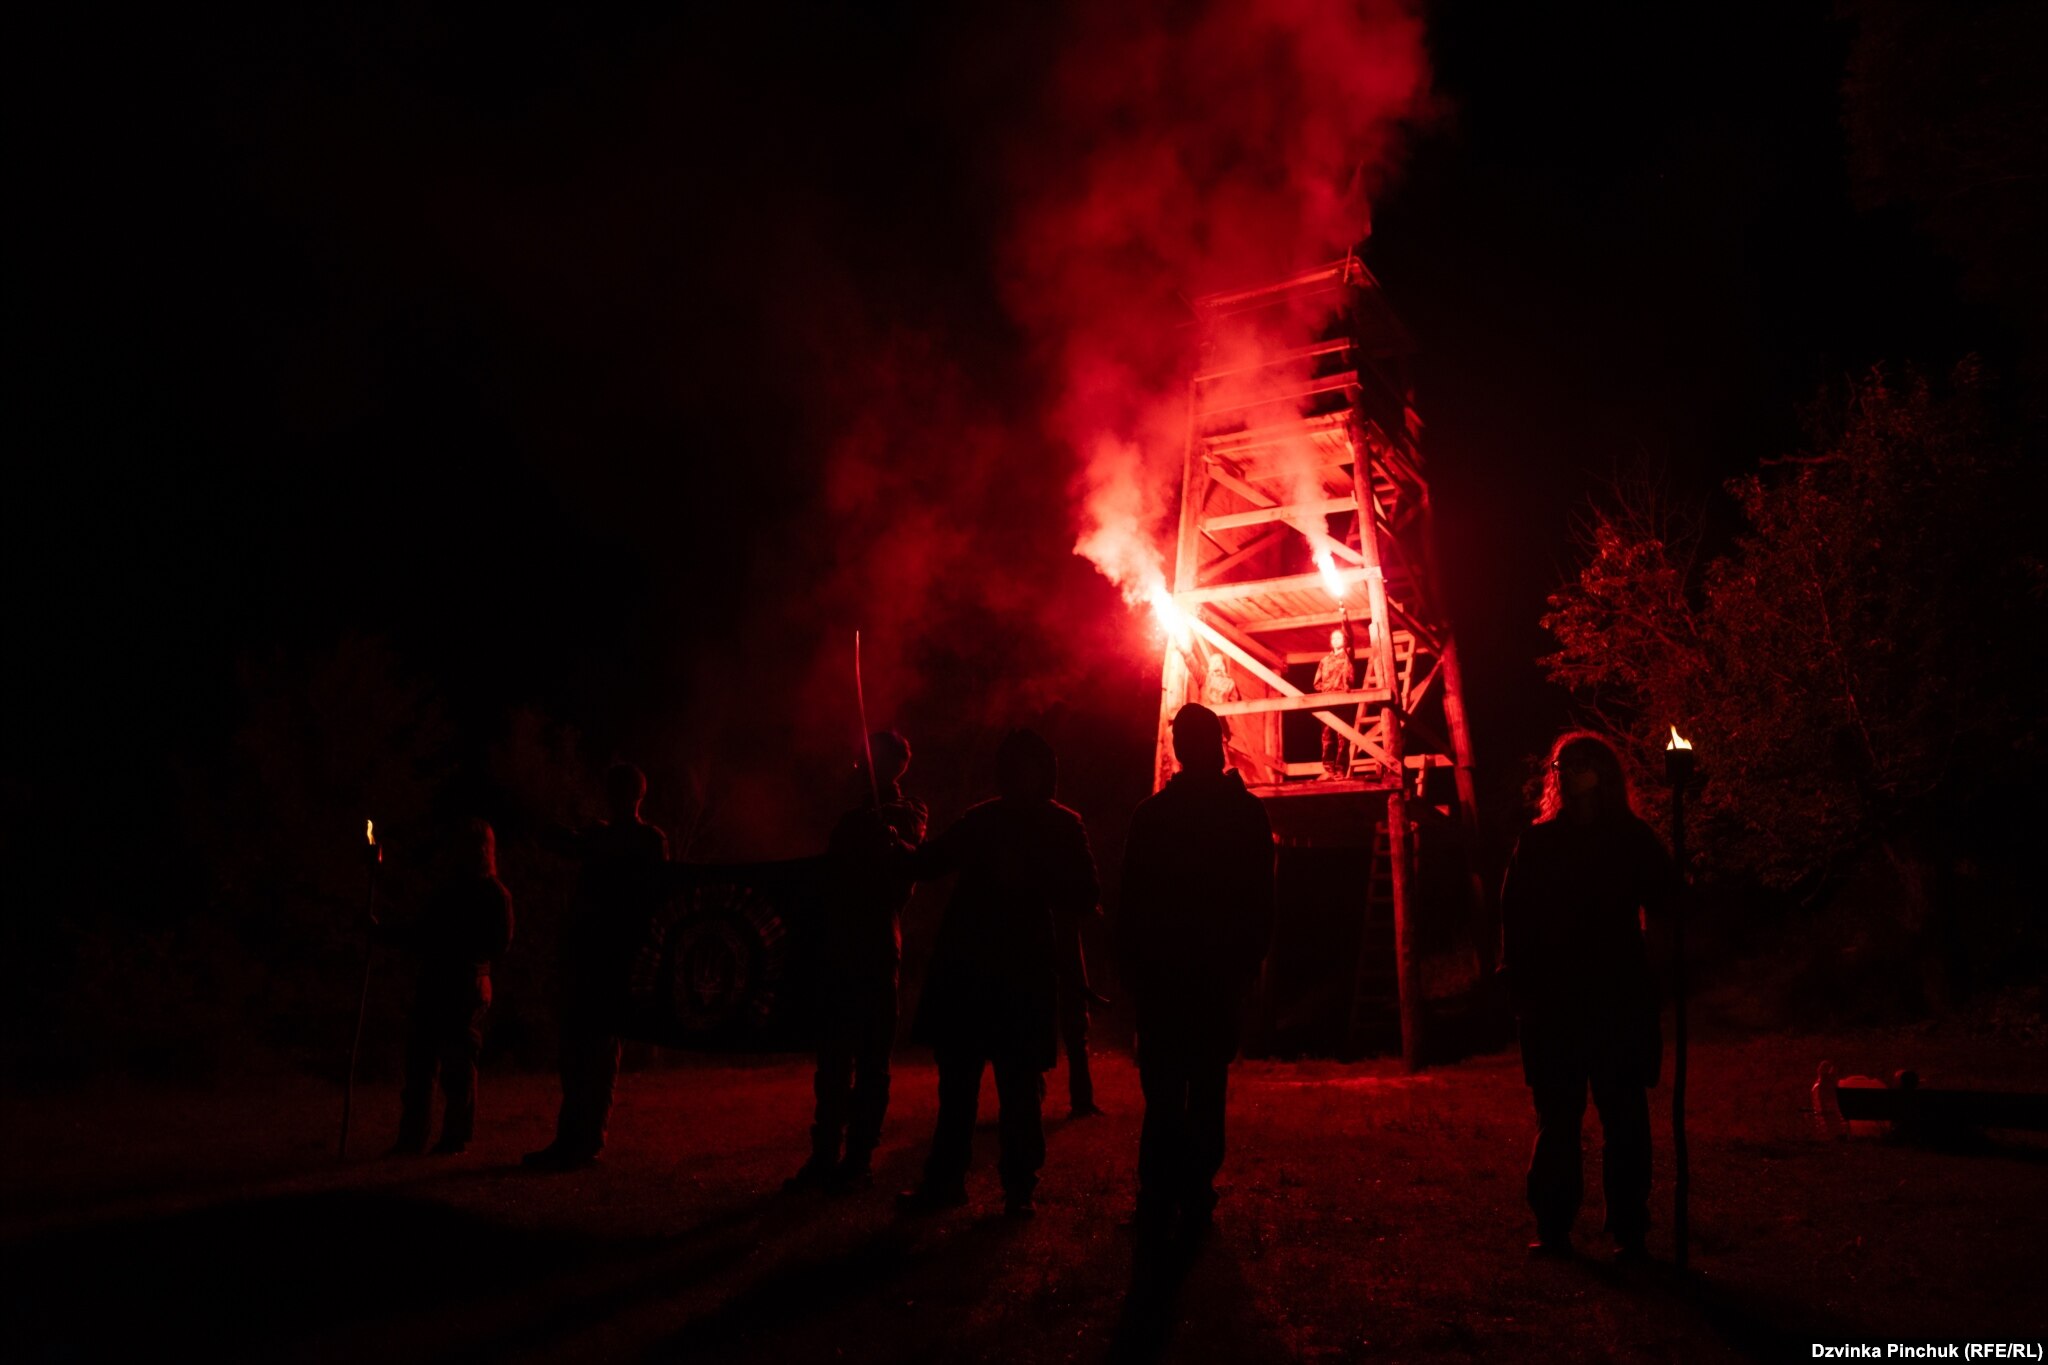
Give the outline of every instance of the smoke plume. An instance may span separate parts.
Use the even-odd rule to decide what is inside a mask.
[[[1426,111],[1428,79],[1420,15],[1402,0],[1216,0],[1208,5],[1087,6],[1080,10],[1049,83],[1043,116],[1018,145],[1014,164],[1021,200],[1006,251],[1005,298],[1053,376],[1045,430],[1079,460],[1075,488],[1080,530],[1075,547],[1135,602],[1159,582],[1161,528],[1185,449],[1191,294],[1263,282],[1337,258],[1369,235],[1371,199],[1394,165],[1404,130]],[[1210,357],[1220,369],[1254,358]]]

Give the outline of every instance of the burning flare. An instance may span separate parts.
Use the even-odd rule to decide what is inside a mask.
[[[370,819],[366,819],[366,843],[373,846],[375,845],[374,828],[374,820]]]
[[[1321,575],[1326,589],[1335,600],[1342,604],[1345,597],[1346,585],[1336,565],[1333,551],[1326,546],[1315,551],[1314,560]]]
[[[1671,739],[1667,744],[1667,750],[1691,750],[1694,746],[1678,733],[1674,725],[1670,730]]]
[[[1187,617],[1162,582],[1155,582],[1148,591],[1148,598],[1162,631],[1173,644],[1183,650],[1192,648],[1192,633]]]

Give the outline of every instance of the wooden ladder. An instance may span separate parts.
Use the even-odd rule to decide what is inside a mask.
[[[1392,852],[1388,822],[1383,819],[1375,822],[1365,908],[1344,1048],[1349,1055],[1359,1055],[1365,1043],[1392,1040],[1398,1049],[1400,1036],[1399,987],[1392,874]]]

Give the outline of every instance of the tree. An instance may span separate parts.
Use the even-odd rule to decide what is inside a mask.
[[[1711,777],[1701,795],[1703,866],[1777,888],[1812,887],[1872,849],[1903,863],[1928,861],[1927,836],[2009,772],[2038,757],[2040,616],[2047,578],[2014,481],[2015,460],[1990,417],[1982,374],[1966,361],[1939,387],[1911,374],[1898,383],[1875,370],[1809,412],[1810,451],[1774,460],[1727,485],[1744,527],[1728,552],[1700,565],[1695,534],[1672,532],[1672,517],[1636,492],[1620,490],[1592,511],[1581,567],[1552,597],[1543,623],[1559,645],[1542,663],[1642,770],[1651,769],[1673,722],[1692,731]]]

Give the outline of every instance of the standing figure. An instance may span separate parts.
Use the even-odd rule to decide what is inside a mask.
[[[901,951],[901,914],[914,888],[908,867],[897,851],[922,846],[929,822],[926,806],[903,795],[900,784],[912,756],[907,740],[891,730],[869,737],[876,780],[871,784],[864,762],[854,773],[857,802],[837,823],[826,852],[832,885],[818,945],[821,962],[820,1037],[814,1081],[815,1106],[811,1156],[787,1186],[849,1189],[866,1184],[889,1099],[891,1054],[898,1017],[898,980]]]
[[[1096,872],[1082,819],[1054,800],[1058,767],[1050,745],[1034,732],[1019,729],[1007,735],[997,754],[997,798],[975,806],[911,857],[919,881],[956,873],[960,879],[941,922],[912,1035],[933,1047],[938,1067],[939,1114],[920,1186],[899,1198],[905,1209],[920,1211],[963,1204],[982,1073],[992,1068],[1000,1107],[1000,1172],[1010,1216],[1028,1217],[1045,1150],[1039,1098],[1041,1078],[1056,1063],[1059,950],[1056,927],[1063,915],[1077,918],[1092,911],[1098,900]]]
[[[1657,836],[1632,810],[1626,774],[1613,748],[1597,735],[1578,732],[1561,735],[1550,751],[1539,818],[1518,841],[1503,885],[1501,971],[1513,1002],[1539,1129],[1527,1174],[1527,1198],[1537,1218],[1536,1254],[1569,1255],[1571,1230],[1582,1196],[1580,1129],[1589,1089],[1600,1116],[1607,1229],[1625,1255],[1643,1254],[1652,1174],[1647,1090],[1659,1079],[1661,1056],[1658,994],[1645,947],[1644,914],[1663,915],[1679,890],[1677,871]]]
[[[1200,702],[1212,710],[1218,705],[1240,700],[1240,693],[1236,682],[1229,672],[1223,653],[1212,651],[1208,656],[1206,673]],[[1227,717],[1219,715],[1218,719],[1225,745],[1229,742],[1232,732],[1231,723]]]
[[[1121,974],[1136,1007],[1138,1070],[1146,1108],[1141,1132],[1136,1225],[1142,1234],[1162,1230],[1178,1212],[1192,1232],[1208,1227],[1217,1199],[1212,1182],[1223,1161],[1227,1068],[1239,1045],[1239,1013],[1260,972],[1274,921],[1275,867],[1271,827],[1263,807],[1235,772],[1225,771],[1218,716],[1193,703],[1177,712],[1171,725],[1179,773],[1134,811],[1125,850],[1116,938]]]
[[[1314,679],[1313,690],[1318,693],[1350,691],[1355,687],[1352,636],[1348,613],[1340,610],[1340,627],[1331,631],[1330,650],[1319,662]],[[1351,745],[1345,737],[1326,725],[1321,725],[1321,749],[1325,778],[1341,778],[1349,775]]]
[[[639,768],[621,762],[607,770],[604,781],[609,817],[560,840],[565,852],[581,860],[575,912],[563,930],[561,943],[560,1068],[562,1095],[555,1138],[548,1147],[527,1154],[523,1163],[532,1169],[565,1170],[594,1164],[604,1145],[620,1057],[620,1022],[627,999],[631,966],[670,890],[666,835],[640,817],[647,781]]]
[[[445,1100],[442,1132],[432,1151],[442,1156],[462,1153],[474,1132],[478,1058],[491,999],[491,965],[509,948],[515,924],[510,894],[497,876],[494,829],[478,819],[463,826],[451,850],[451,864],[417,924],[404,936],[386,934],[410,947],[419,960],[419,977],[407,1043],[399,1131],[393,1152],[415,1154],[425,1150],[431,1121],[431,1104],[437,1073]]]

